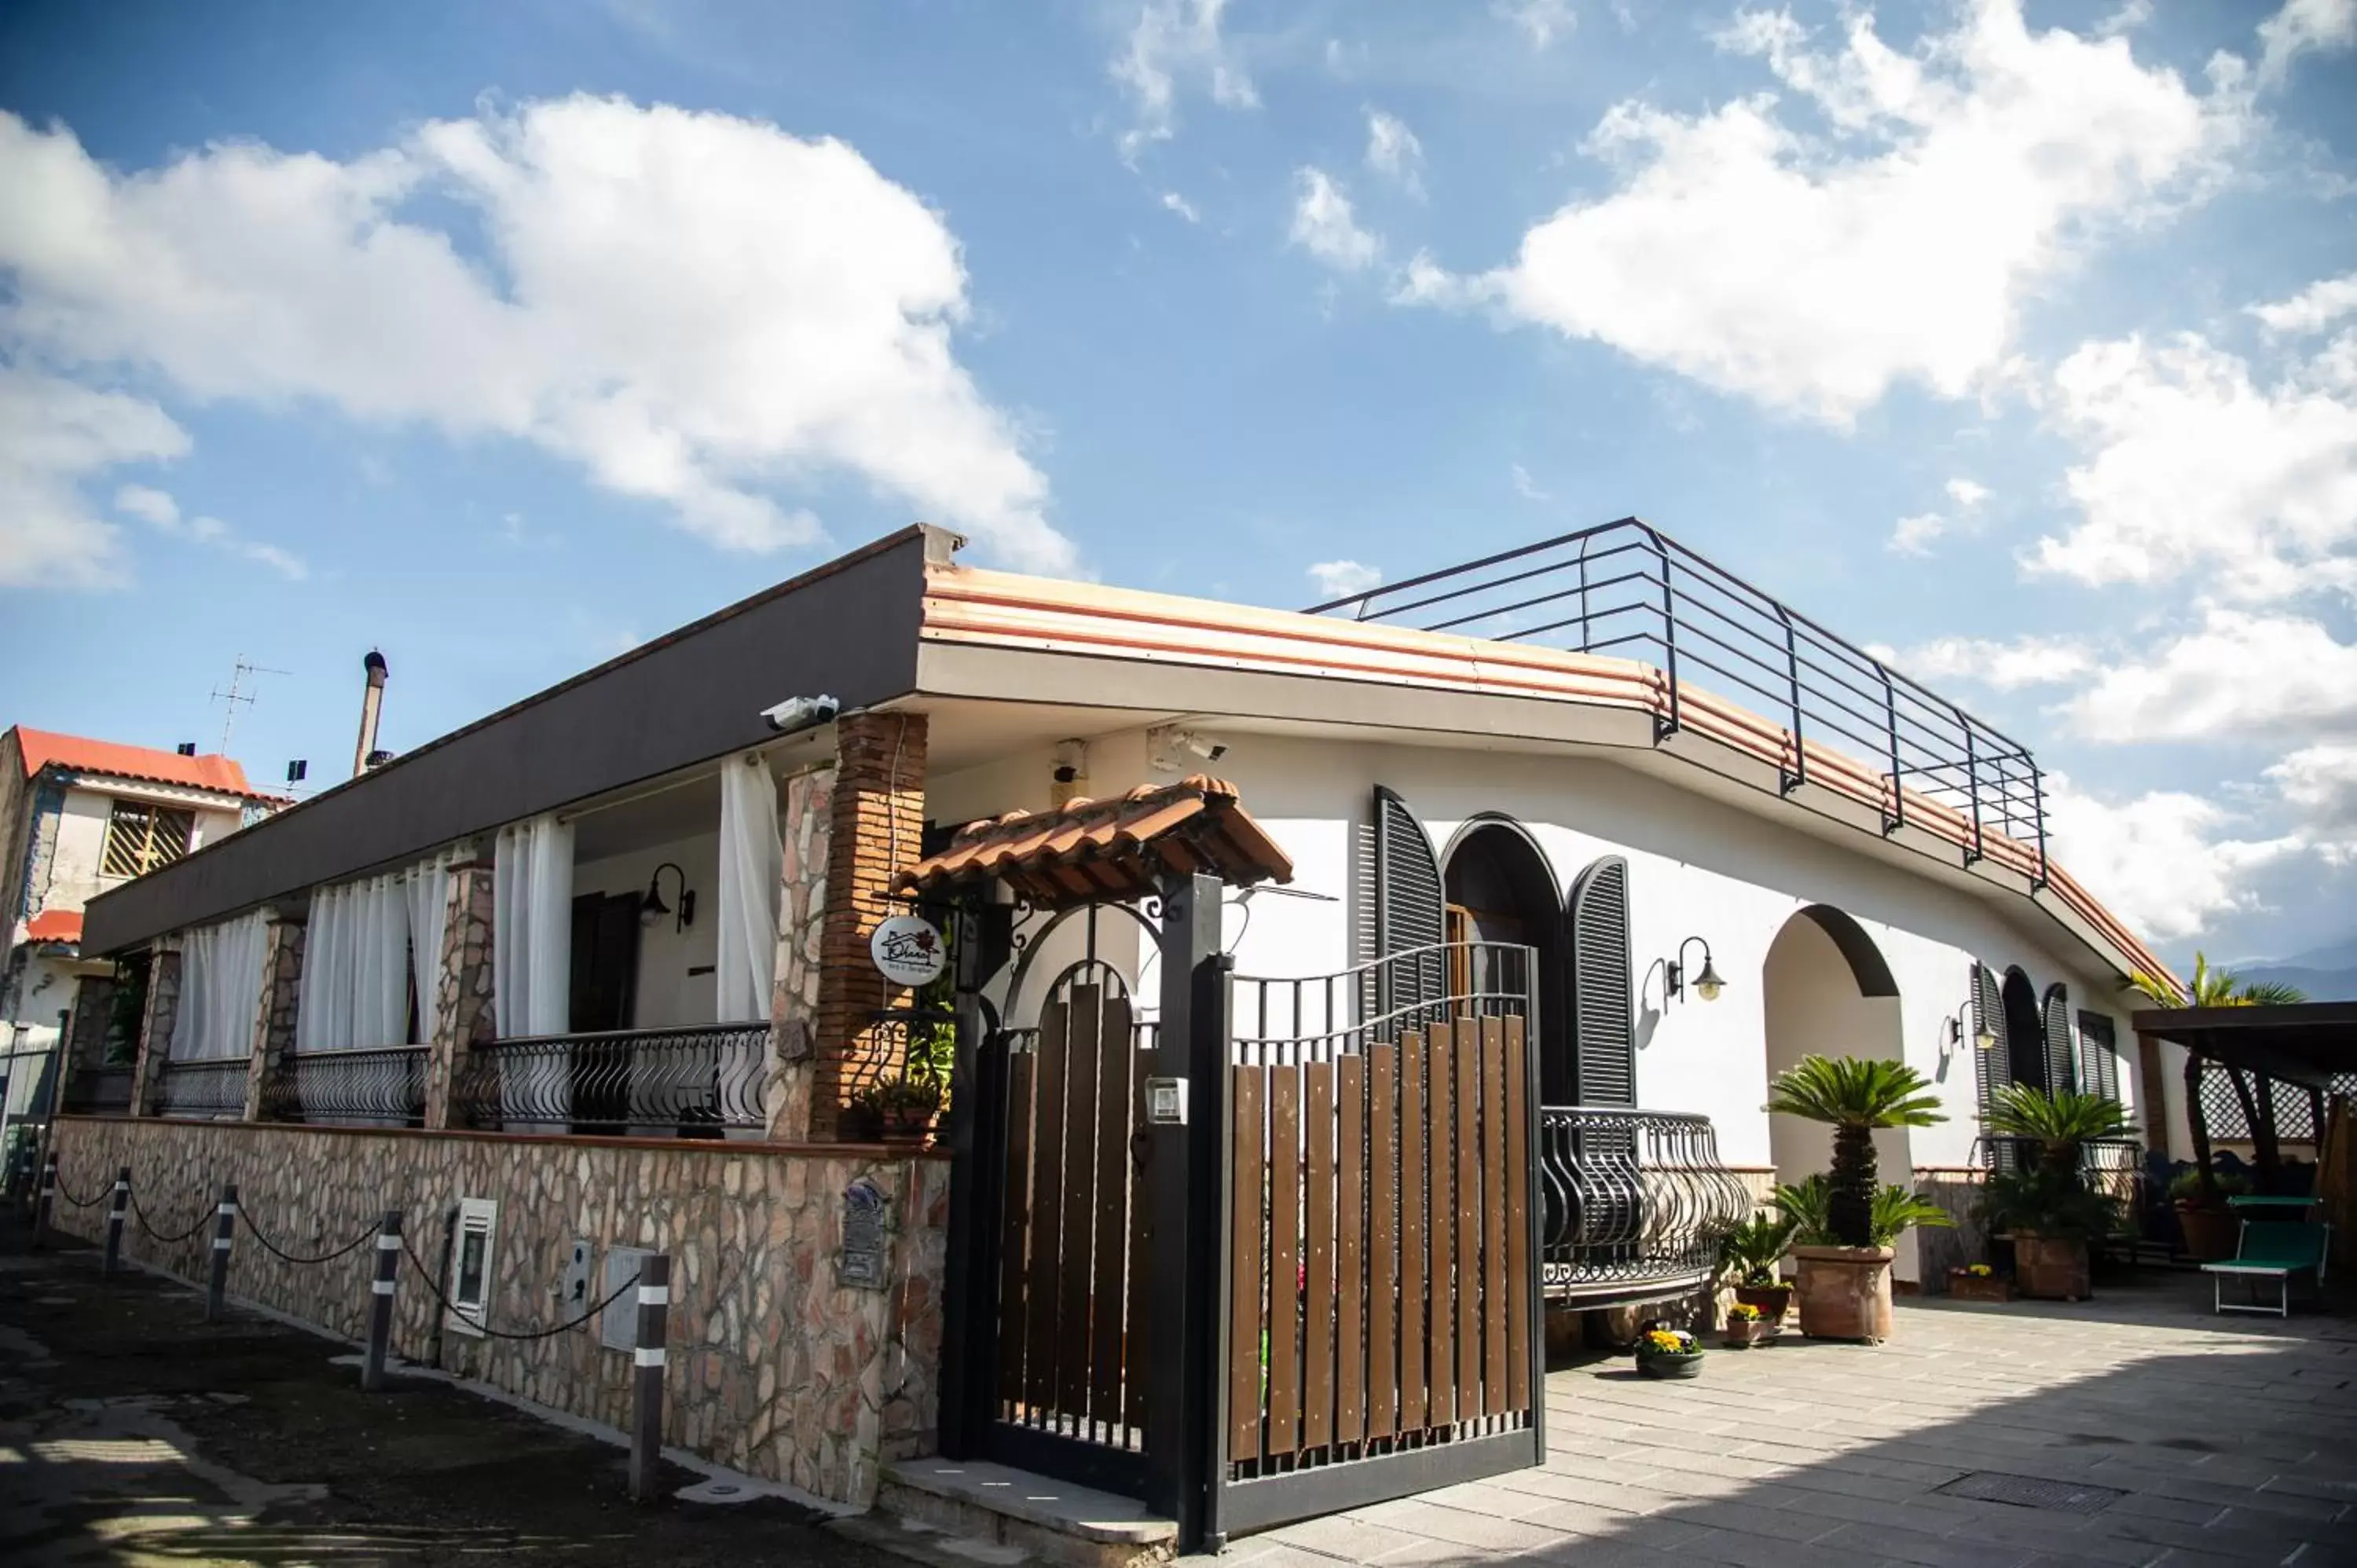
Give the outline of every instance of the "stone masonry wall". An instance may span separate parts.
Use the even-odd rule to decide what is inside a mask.
[[[285,1055],[293,1049],[299,1003],[300,979],[307,927],[303,923],[284,918],[273,912],[266,927],[264,989],[259,998],[255,1034],[256,1046],[250,1065],[243,1119],[255,1121],[262,1116],[267,1089]]]
[[[767,1098],[771,1139],[791,1141],[810,1136],[831,845],[835,768],[828,766],[800,772],[783,781],[781,812],[783,852],[778,946],[772,1002],[773,1058]]]
[[[949,1166],[941,1157],[870,1147],[570,1139],[61,1116],[55,1137],[63,1184],[77,1193],[103,1184],[128,1164],[141,1207],[164,1235],[183,1228],[233,1179],[250,1219],[286,1252],[321,1254],[371,1230],[383,1208],[402,1208],[414,1257],[440,1268],[447,1219],[462,1196],[497,1201],[488,1324],[510,1331],[551,1326],[576,1314],[555,1296],[575,1239],[591,1242],[590,1302],[602,1297],[606,1249],[616,1244],[662,1250],[673,1258],[665,1440],[722,1464],[856,1506],[873,1501],[879,1460],[931,1451],[936,1433]],[[630,1355],[601,1348],[597,1323],[532,1343],[473,1337],[445,1326],[413,1262],[404,1260],[396,1298],[395,1352],[469,1376],[559,1410],[623,1427],[630,1415]],[[362,1334],[374,1248],[366,1245],[332,1262],[299,1268],[273,1257],[242,1227],[231,1256],[231,1293],[351,1337]],[[888,1268],[880,1292],[837,1284],[845,1188],[864,1177],[888,1196]],[[194,1282],[202,1278],[210,1230],[167,1247],[127,1225],[125,1255]],[[97,1240],[105,1209],[59,1207],[59,1228]]]
[[[167,1060],[170,1040],[176,1026],[181,973],[181,955],[176,947],[158,945],[153,951],[149,971],[149,981],[135,1062],[132,1106],[135,1114],[148,1114],[159,1098],[163,1067]]]
[[[453,1083],[475,1047],[491,1038],[494,1032],[492,942],[494,882],[492,866],[485,863],[464,859],[447,871],[444,938],[436,971],[436,988],[428,1022],[425,1121],[428,1129],[450,1126]]]

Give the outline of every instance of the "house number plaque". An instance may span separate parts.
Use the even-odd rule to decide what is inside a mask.
[[[870,1179],[862,1176],[845,1189],[841,1248],[838,1260],[838,1283],[842,1287],[880,1291],[887,1287],[886,1245],[888,1233],[886,1220],[889,1199]]]

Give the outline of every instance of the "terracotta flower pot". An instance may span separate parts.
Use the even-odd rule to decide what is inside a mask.
[[[1770,1286],[1738,1286],[1733,1293],[1738,1302],[1758,1308],[1763,1323],[1780,1325],[1786,1316],[1795,1288],[1787,1283]]]
[[[1748,1319],[1729,1319],[1722,1329],[1722,1342],[1725,1348],[1731,1349],[1747,1349],[1766,1338],[1771,1327],[1764,1318]]]
[[[1995,1274],[1975,1275],[1963,1269],[1950,1271],[1948,1280],[1950,1295],[1955,1300],[1995,1303],[2011,1302],[2015,1295],[2014,1283],[2010,1278]]]
[[[1892,1248],[1795,1247],[1791,1253],[1798,1267],[1799,1326],[1802,1333],[1812,1337],[1879,1342],[1889,1337],[1893,1326],[1890,1267],[1894,1253]]]
[[[2016,1273],[2021,1295],[2036,1299],[2084,1300],[2092,1294],[2090,1255],[2084,1239],[2074,1237],[2049,1237],[2018,1230],[2014,1237]]]
[[[2192,1260],[2205,1262],[2232,1258],[2238,1248],[2240,1232],[2240,1219],[2230,1208],[2209,1208],[2179,1202],[2175,1208],[2187,1254]]]

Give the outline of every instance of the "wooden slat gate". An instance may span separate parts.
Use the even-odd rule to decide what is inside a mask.
[[[1293,1043],[1241,1039],[1232,1049],[1226,1099],[1229,1205],[1223,1398],[1211,1529],[1224,1536],[1534,1465],[1543,1454],[1543,1340],[1534,1181],[1538,1079],[1528,1027],[1529,998],[1491,995],[1424,1004],[1406,1026],[1354,1029]]]
[[[1135,1022],[1133,1004],[1118,974],[1102,964],[1083,964],[1060,978],[1042,1004],[1036,1027],[1001,1032],[992,1042],[999,1124],[995,1310],[988,1414],[980,1433],[980,1456],[1135,1497],[1145,1489],[1145,1381],[1138,1355],[1148,1343],[1140,1236],[1144,1217],[1132,1148],[1140,1096],[1138,1076],[1153,1027]]]

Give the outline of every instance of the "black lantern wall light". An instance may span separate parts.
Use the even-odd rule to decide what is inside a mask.
[[[643,927],[651,928],[663,917],[673,914],[673,908],[662,899],[660,882],[665,870],[671,872],[676,879],[677,906],[674,930],[683,931],[693,924],[695,901],[695,893],[685,886],[683,870],[675,863],[666,861],[656,867],[640,907],[640,918]]]

